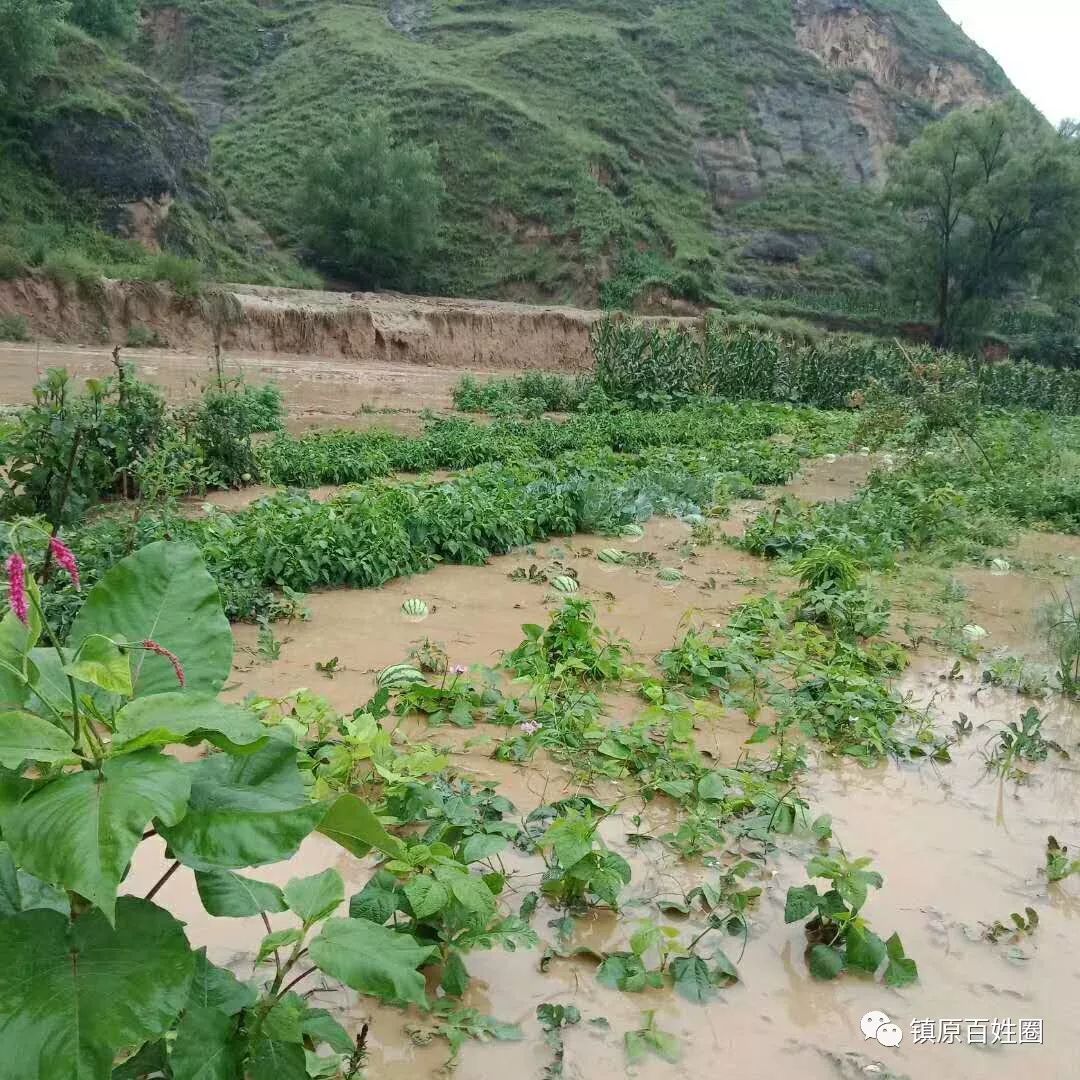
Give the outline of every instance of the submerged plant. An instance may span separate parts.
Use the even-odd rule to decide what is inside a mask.
[[[1080,872],[1080,859],[1070,859],[1067,846],[1059,844],[1055,837],[1048,835],[1045,856],[1045,872],[1047,879],[1050,883],[1059,882],[1072,875]]]
[[[1025,774],[1018,767],[1018,762],[1036,763],[1045,761],[1052,749],[1064,758],[1069,756],[1057,742],[1044,736],[1042,730],[1043,718],[1035,707],[1031,707],[1019,718],[1019,722],[1010,722],[996,734],[996,746],[983,754],[988,768],[1007,778],[1020,779]]]
[[[1062,597],[1056,598],[1040,614],[1040,625],[1048,645],[1055,655],[1058,663],[1058,677],[1063,692],[1074,695],[1080,695],[1080,607],[1068,588]]]
[[[907,957],[898,933],[885,940],[874,933],[861,915],[870,888],[881,889],[883,877],[870,868],[871,860],[867,857],[850,860],[841,852],[837,855],[815,855],[806,865],[809,878],[822,878],[831,883],[828,890],[820,894],[814,884],[789,888],[785,906],[785,923],[806,922],[807,960],[811,972],[815,977],[827,980],[835,978],[845,971],[856,971],[873,976],[884,967],[884,983],[897,989],[918,979],[916,962]]]

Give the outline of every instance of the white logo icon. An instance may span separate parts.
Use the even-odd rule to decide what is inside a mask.
[[[899,1026],[892,1023],[887,1014],[877,1010],[865,1013],[860,1022],[860,1027],[865,1040],[876,1039],[881,1045],[889,1047],[898,1047],[902,1041],[903,1033]]]

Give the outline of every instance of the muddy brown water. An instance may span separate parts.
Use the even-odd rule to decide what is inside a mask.
[[[473,982],[464,1003],[523,1027],[524,1041],[465,1045],[455,1074],[461,1078],[538,1077],[551,1059],[534,1014],[542,1002],[575,1004],[584,1021],[565,1033],[567,1078],[694,1076],[770,1080],[786,1074],[814,1080],[901,1077],[965,1080],[1075,1076],[1080,1033],[1074,1005],[1080,985],[1080,880],[1049,886],[1040,875],[1047,834],[1080,849],[1080,709],[1056,698],[1039,703],[1049,732],[1074,756],[1033,766],[1027,784],[1001,783],[985,770],[981,752],[1003,723],[1016,718],[1029,703],[1012,693],[979,689],[979,665],[967,665],[960,680],[946,678],[953,659],[921,649],[899,687],[932,710],[940,729],[965,712],[976,728],[955,750],[953,764],[867,767],[816,755],[801,787],[815,814],[828,812],[848,855],[870,855],[886,880],[863,913],[883,936],[897,930],[920,969],[920,982],[899,992],[851,975],[830,983],[815,982],[806,970],[802,927],[783,924],[786,887],[804,883],[809,841],[785,837],[760,884],[766,887],[743,955],[735,938],[724,943],[742,978],[707,1006],[691,1005],[667,990],[628,995],[601,987],[588,960],[556,960],[541,974],[541,949],[469,954]],[[718,544],[689,549],[689,529],[674,520],[657,520],[633,550],[654,552],[661,565],[681,566],[688,576],[674,587],[660,587],[652,570],[602,566],[591,553],[611,541],[581,536],[494,559],[482,567],[447,567],[376,590],[327,592],[310,596],[311,619],[277,628],[282,654],[274,664],[258,659],[252,627],[236,627],[239,654],[229,695],[283,695],[305,685],[347,712],[372,692],[374,673],[427,637],[444,645],[452,663],[490,664],[521,639],[520,624],[547,619],[547,589],[507,577],[518,566],[573,567],[606,628],[627,638],[645,663],[673,641],[683,620],[722,624],[739,601],[785,584],[766,563]],[[626,949],[630,933],[660,895],[674,896],[715,872],[681,860],[658,843],[630,844],[628,833],[659,833],[670,827],[674,811],[660,799],[646,806],[612,783],[598,795],[627,797],[620,812],[604,824],[604,838],[633,864],[622,917],[601,913],[578,922],[573,944]],[[378,1005],[312,977],[306,985],[354,1031],[370,1022],[368,1075],[399,1079],[439,1075],[447,1056],[446,1042],[427,1039],[424,1016]],[[568,768],[540,758],[525,768],[489,757],[502,728],[426,729],[410,724],[411,736],[448,748],[458,772],[497,784],[522,812],[578,789]],[[202,912],[188,870],[170,879],[157,898],[185,921],[193,942],[207,945],[212,958],[246,976],[264,930],[260,920],[212,920]],[[1031,644],[1033,614],[1057,578],[1012,572],[973,592],[973,617],[991,631],[989,643]],[[914,1045],[910,1023],[927,1019],[969,1021],[1043,1021],[1042,1045]],[[334,865],[353,893],[374,867],[314,835],[290,862],[249,872],[276,883]],[[682,1060],[676,1067],[654,1058],[628,1071],[621,1042],[647,1009],[682,1042]],[[749,732],[745,716],[718,711],[700,722],[701,745],[730,763]],[[1031,940],[994,945],[980,938],[982,926],[1031,904],[1043,922]],[[864,1040],[858,1022],[870,1010],[884,1010],[905,1033],[899,1048]],[[150,842],[141,849],[126,887],[143,894],[161,872],[163,853]],[[537,881],[538,863],[517,857],[507,899],[511,909]],[[425,598],[432,613],[420,624],[405,621],[399,607],[410,595]],[[544,943],[555,943],[554,913],[542,905],[531,921]],[[640,706],[630,694],[610,697],[611,714],[629,719]],[[336,655],[343,669],[331,680],[317,673],[313,665]],[[1080,554],[1080,540],[1055,541],[1056,556],[1069,560]],[[688,922],[675,922],[685,943],[693,932]]]

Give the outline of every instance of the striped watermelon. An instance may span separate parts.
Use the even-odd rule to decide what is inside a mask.
[[[414,684],[427,682],[424,674],[417,668],[410,664],[403,663],[389,666],[379,673],[376,684],[381,688],[390,689],[398,689]]]

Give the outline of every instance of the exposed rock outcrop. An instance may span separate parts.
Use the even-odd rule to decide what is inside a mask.
[[[990,100],[991,95],[983,80],[968,66],[960,60],[940,61],[930,58],[919,58],[903,48],[891,23],[853,0],[794,0],[795,33],[798,44],[814,54],[829,69],[864,73],[878,86],[908,95],[938,111]]]
[[[958,106],[988,102],[994,94],[979,74],[960,60],[944,61],[919,55],[904,46],[893,23],[852,0],[792,0],[796,43],[816,58],[829,71],[852,76],[846,85],[802,78],[752,87],[747,91],[755,126],[732,136],[700,136],[695,143],[696,164],[717,208],[759,196],[771,177],[781,175],[795,163],[812,160],[831,164],[844,179],[854,184],[879,185],[887,178],[887,153],[897,142],[903,113],[911,107],[942,113]],[[682,109],[693,120],[693,110]]]

